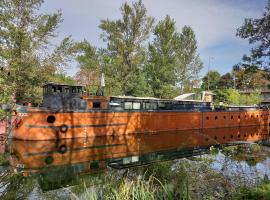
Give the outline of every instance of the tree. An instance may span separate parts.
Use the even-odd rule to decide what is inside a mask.
[[[174,88],[176,83],[175,67],[176,65],[176,43],[179,43],[179,39],[178,34],[175,27],[175,21],[167,15],[164,20],[159,22],[155,27],[154,32],[155,37],[153,42],[149,45],[148,49],[149,53],[149,57],[148,64],[146,69],[147,73],[147,80],[151,87],[153,91],[154,97],[165,98],[170,98],[176,96],[177,92]]]
[[[90,43],[86,41],[80,42],[79,49],[80,54],[78,55],[76,59],[79,65],[79,70],[76,75],[76,79],[79,84],[85,85],[87,90],[89,91],[93,89],[93,90],[97,90],[100,85],[101,69],[102,71],[101,66],[99,60],[99,56],[97,51],[96,48],[92,47]]]
[[[202,62],[201,61],[197,52],[197,42],[195,36],[195,34],[192,28],[188,26],[184,26],[180,35],[179,33],[179,41],[176,45],[177,60],[176,71],[178,85],[180,86],[181,93],[182,91],[183,93],[185,88],[185,92],[189,92],[193,89],[188,86],[190,86],[192,81],[198,80],[199,76],[199,73],[203,66]]]
[[[210,71],[202,78],[203,82],[201,88],[204,90],[208,90],[209,87],[209,90],[214,90],[218,88],[220,80],[221,80],[221,75],[216,71]]]
[[[152,17],[147,16],[147,11],[141,0],[130,5],[125,2],[121,7],[122,18],[114,21],[106,20],[101,20],[100,28],[103,30],[102,35],[103,41],[107,43],[107,50],[103,52],[104,57],[103,59],[105,68],[106,77],[114,76],[111,84],[119,86],[118,90],[122,91],[122,94],[129,95],[143,95],[146,84],[143,70],[146,58],[146,54],[143,46],[151,31],[154,20]]]
[[[251,50],[251,55],[249,56],[245,55],[242,59],[246,62],[245,64],[252,67],[253,66],[258,66],[269,70],[270,62],[270,40],[269,36],[270,32],[269,26],[270,28],[270,0],[268,0],[267,4],[266,9],[261,18],[254,19],[250,18],[245,19],[244,23],[237,31],[237,36],[242,37],[240,38],[248,39],[250,44],[258,44],[258,46],[257,46]]]
[[[63,73],[55,73],[50,79],[52,82],[62,84],[75,85],[77,83],[75,79],[74,78]]]
[[[166,16],[164,20],[159,22],[156,26],[154,30],[154,41],[150,44],[148,49],[149,53],[149,57],[147,69],[147,80],[151,86],[156,97],[169,98],[174,97],[180,92],[176,90],[180,88],[181,92],[187,92],[193,90],[192,86],[193,86],[195,81],[198,80],[198,75],[202,67],[202,62],[201,62],[197,53],[197,46],[194,32],[193,32],[192,28],[187,26],[183,27],[182,32],[178,33],[175,26],[175,21],[168,16]]]
[[[270,82],[268,78],[269,74],[264,70],[260,69],[252,69],[252,68],[239,65],[239,66],[236,71],[235,69],[233,72],[235,77],[236,88],[240,90],[263,90],[268,88]]]
[[[49,45],[50,39],[56,36],[55,32],[59,24],[62,22],[61,13],[59,12],[52,14],[40,14],[38,11],[44,0],[2,0],[0,3],[0,45],[0,63],[4,70],[9,73],[9,76],[4,75],[4,72],[0,74],[5,93],[8,97],[15,96],[18,102],[24,102],[28,101],[35,102],[42,100],[37,88],[47,81],[48,81],[53,74],[68,61],[73,51],[74,46],[70,37],[66,37],[61,43],[61,44],[54,49],[51,54],[44,52],[53,47]]]
[[[219,81],[217,85],[218,88],[225,89],[233,88],[234,86],[234,78],[232,74],[231,73],[227,73],[221,76]]]
[[[221,89],[215,90],[215,101],[214,101],[217,105],[221,102],[228,105],[252,105],[259,104],[262,100],[261,92],[255,91],[249,94],[243,94],[241,93],[237,90],[230,88],[228,89]]]

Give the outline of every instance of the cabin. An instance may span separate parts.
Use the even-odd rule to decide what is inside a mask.
[[[109,107],[110,105],[111,110],[118,111],[208,111],[212,110],[211,103],[211,102],[196,101],[184,100],[178,101],[180,100],[162,99],[150,97],[143,97],[121,96],[113,96],[110,99]]]
[[[84,101],[83,102],[81,98],[83,91],[83,86],[79,85],[72,85],[49,83],[48,83],[43,86],[43,102],[42,106],[51,109],[55,110],[72,109],[80,109],[84,110],[86,107],[86,105]]]
[[[43,86],[43,107],[54,110],[61,110],[84,111],[89,110],[95,111],[99,110],[122,111],[208,111],[212,109],[211,102],[198,101],[190,100],[182,100],[162,99],[151,97],[142,97],[124,96],[120,96],[104,97],[102,91],[98,91],[94,93],[87,94],[84,90],[84,87],[80,85],[73,85],[73,86],[62,84],[49,83]]]

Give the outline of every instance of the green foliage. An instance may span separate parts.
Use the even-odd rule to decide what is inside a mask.
[[[220,89],[226,89],[233,88],[234,86],[234,80],[233,80],[234,78],[232,73],[227,73],[221,76],[219,81],[218,82],[217,87]]]
[[[242,187],[238,192],[233,195],[232,199],[236,200],[240,200],[244,199],[248,200],[269,199],[270,199],[270,183],[266,183],[268,182],[264,183],[260,183],[257,187],[248,188],[250,187]]]
[[[8,166],[9,165],[9,161],[5,156],[4,154],[0,154],[0,166]]]
[[[246,67],[244,66],[238,66],[236,70],[233,71],[233,72],[235,76],[235,85],[237,89],[242,90],[260,90],[267,89],[269,85],[269,74],[266,70],[262,70],[255,66]]]
[[[203,81],[201,88],[204,90],[208,90],[209,87],[209,90],[214,90],[218,88],[221,78],[221,75],[216,71],[210,71],[203,77],[202,81]]]
[[[22,0],[5,0],[0,2],[0,8],[1,12],[0,17],[0,24],[1,28],[0,33],[0,39],[1,43],[0,52],[0,61],[1,67],[5,73],[0,73],[0,86],[4,91],[4,95],[1,95],[1,101],[7,102],[11,100],[11,96],[16,98],[17,102],[21,103],[29,101],[35,103],[39,103],[41,98],[40,93],[37,88],[50,79],[50,76],[54,74],[61,67],[66,64],[74,50],[73,42],[70,37],[65,38],[52,52],[52,54],[44,53],[50,46],[50,40],[56,36],[55,32],[59,24],[62,22],[61,13],[59,12],[52,14],[40,14],[39,9],[43,2],[43,0],[30,0],[26,1]]]
[[[252,55],[248,56],[245,55],[243,59],[248,67],[257,66],[261,66],[265,68],[269,69],[270,59],[270,42],[269,38],[270,30],[269,31],[270,24],[270,20],[269,16],[270,10],[270,1],[268,0],[268,5],[267,3],[266,9],[261,18],[254,19],[250,18],[245,19],[244,23],[237,31],[237,36],[242,37],[240,38],[248,39],[250,44],[254,44],[259,45],[251,49],[251,54]]]
[[[218,105],[221,102],[228,105],[254,105],[259,104],[262,100],[262,98],[260,92],[256,91],[249,94],[240,94],[239,91],[229,88],[231,89],[225,89],[215,90],[215,98],[214,102]]]
[[[51,82],[62,84],[65,84],[72,85],[76,84],[76,80],[75,82],[74,78],[71,77],[66,75],[67,74],[61,73],[56,73],[52,75],[49,80]]]
[[[122,92],[122,94],[129,95],[136,95],[141,93],[141,90],[146,83],[142,72],[146,58],[146,54],[143,45],[147,40],[153,24],[154,20],[152,17],[147,16],[147,11],[141,0],[140,1],[132,3],[132,5],[125,3],[121,6],[120,10],[123,18],[114,21],[106,20],[102,20],[99,27],[102,29],[102,35],[103,41],[107,43],[107,49],[103,53],[105,57],[103,62],[107,62],[105,66],[106,77],[113,76],[114,78],[110,79],[110,84],[117,85]]]
[[[86,86],[86,90],[89,92],[93,90],[98,90],[100,85],[101,71],[101,66],[99,62],[99,56],[97,51],[96,48],[92,47],[90,43],[85,40],[78,45],[78,49],[80,53],[77,57],[76,59],[79,65],[79,70],[76,75],[76,79],[78,83]]]
[[[175,44],[177,45],[177,47],[176,53],[177,57],[176,73],[177,79],[177,84],[180,88],[181,93],[186,92],[190,92],[193,90],[192,86],[194,85],[193,81],[198,81],[199,77],[200,70],[202,69],[203,65],[201,61],[197,52],[197,43],[193,29],[189,26],[184,26],[182,29],[181,34],[179,34],[180,40],[179,38],[179,43]]]
[[[176,48],[176,44],[180,42],[179,39],[177,31],[176,33],[175,21],[167,15],[164,20],[159,22],[156,26],[154,30],[154,35],[155,37],[153,43],[149,45],[148,49],[149,53],[149,59],[148,64],[146,68],[147,74],[147,82],[151,85],[155,97],[170,98],[175,96],[178,94],[174,88],[176,81],[175,67],[177,63]]]
[[[160,21],[154,28],[154,41],[150,43],[148,48],[149,56],[148,63],[146,67],[147,77],[147,81],[151,87],[153,91],[155,97],[166,98],[171,98],[176,96],[181,92],[187,92],[193,90],[192,86],[193,81],[198,80],[198,75],[202,67],[202,64],[197,53],[197,45],[194,32],[193,32],[192,28],[187,26],[183,27],[182,32],[178,33],[175,26],[175,21],[167,15],[164,20]]]

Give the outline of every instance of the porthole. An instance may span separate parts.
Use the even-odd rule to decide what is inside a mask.
[[[217,136],[215,136],[214,139],[217,140]]]
[[[239,133],[238,138],[240,138],[241,137]]]
[[[261,119],[263,117],[261,114]]]
[[[245,118],[247,118],[247,115],[245,115]]]
[[[253,137],[253,133],[251,133],[251,137]]]
[[[209,120],[209,117],[207,115],[206,120]]]
[[[238,119],[240,119],[240,115],[239,114]]]
[[[206,138],[205,140],[207,143],[208,139],[208,138]]]
[[[233,119],[233,116],[231,116],[231,119]]]
[[[259,117],[257,114],[257,119]]]
[[[55,116],[51,115],[50,114],[47,118],[47,122],[50,123],[54,123],[56,119]]]
[[[233,139],[233,135],[231,135],[231,139]]]
[[[251,115],[251,118],[253,118],[253,115]]]
[[[226,116],[223,116],[224,119],[226,119]]]
[[[215,120],[219,119],[217,118],[219,117],[215,116]]]
[[[223,137],[224,141],[226,138],[224,135]]]
[[[247,137],[245,133],[244,136],[245,137]]]

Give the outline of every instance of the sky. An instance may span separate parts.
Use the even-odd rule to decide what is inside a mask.
[[[184,25],[188,25],[192,27],[195,32],[198,45],[198,52],[203,63],[204,67],[201,73],[202,77],[209,69],[217,71],[222,74],[231,71],[233,65],[240,62],[243,54],[248,54],[251,47],[246,40],[236,37],[236,31],[243,23],[245,18],[257,18],[262,16],[267,0],[143,0],[143,3],[146,7],[149,15],[155,18],[156,23],[164,18],[168,13],[176,22],[177,31],[180,31]],[[45,0],[40,12],[51,13],[61,10],[63,14],[64,21],[60,25],[58,30],[58,37],[54,42],[58,42],[66,36],[71,35],[75,41],[80,41],[84,39],[88,40],[91,44],[97,47],[106,47],[100,38],[101,31],[98,27],[101,19],[108,19],[112,20],[119,19],[121,16],[119,9],[124,2],[132,3],[132,0]],[[70,75],[74,75],[78,69],[76,63],[72,63],[66,72]]]

